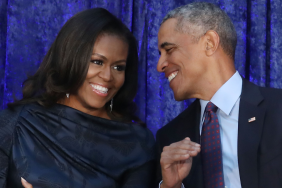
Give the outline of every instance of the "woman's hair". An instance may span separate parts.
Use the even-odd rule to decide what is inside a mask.
[[[80,12],[72,17],[65,23],[42,62],[39,68],[35,74],[23,82],[23,98],[8,105],[11,107],[20,104],[25,104],[33,102],[37,102],[46,107],[52,106],[61,99],[66,96],[66,93],[76,93],[85,80],[88,71],[91,55],[93,50],[93,46],[99,35],[106,34],[118,36],[128,44],[129,48],[125,73],[125,81],[123,85],[114,97],[113,113],[110,113],[109,105],[110,101],[105,105],[109,116],[113,119],[123,121],[140,121],[134,114],[136,108],[133,100],[137,92],[138,82],[138,60],[137,43],[135,38],[128,28],[117,18],[105,9],[101,8],[95,8]]]

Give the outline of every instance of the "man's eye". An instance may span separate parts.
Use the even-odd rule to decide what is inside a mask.
[[[170,49],[166,49],[167,54],[168,53],[174,48],[168,48]]]
[[[118,71],[124,71],[126,67],[125,65],[116,65],[118,66],[114,66],[113,68]]]
[[[91,60],[91,62],[98,65],[102,65],[104,63],[102,61],[98,60]]]

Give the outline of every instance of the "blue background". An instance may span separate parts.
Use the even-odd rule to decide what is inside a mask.
[[[21,85],[28,75],[35,73],[40,63],[63,24],[72,16],[76,13],[83,10],[95,7],[102,7],[107,9],[122,20],[131,30],[139,42],[139,91],[135,100],[139,107],[138,115],[148,126],[154,133],[161,127],[176,116],[188,106],[194,99],[181,102],[175,101],[167,81],[164,76],[156,71],[156,66],[159,56],[157,46],[157,35],[160,23],[162,19],[168,11],[182,5],[192,2],[191,0],[152,0],[148,1],[140,0],[0,0],[0,109],[5,107],[7,103],[13,101],[13,96],[21,98]],[[230,16],[236,28],[238,36],[238,43],[236,51],[235,63],[237,69],[241,75],[258,85],[268,87],[282,88],[282,64],[281,60],[282,56],[282,39],[280,36],[282,33],[282,4],[280,0],[208,0],[218,5]]]

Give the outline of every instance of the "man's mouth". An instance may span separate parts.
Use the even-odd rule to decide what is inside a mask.
[[[109,89],[100,85],[94,84],[90,84],[94,90],[95,90],[101,93],[106,94],[107,94],[108,90]]]
[[[168,81],[171,82],[171,80],[172,80],[177,76],[178,72],[179,71],[176,71],[172,73],[168,76]]]

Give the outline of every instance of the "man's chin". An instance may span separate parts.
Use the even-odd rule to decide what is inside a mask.
[[[195,97],[190,94],[191,93],[185,92],[187,93],[183,92],[177,92],[173,90],[174,95],[174,99],[177,101],[182,101],[193,98]]]
[[[174,92],[174,97],[176,101],[182,101],[187,99],[183,96],[179,95],[175,93]]]

